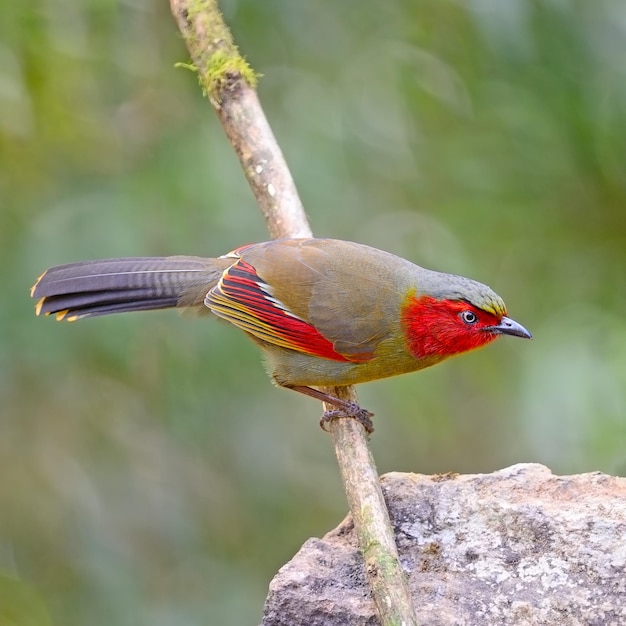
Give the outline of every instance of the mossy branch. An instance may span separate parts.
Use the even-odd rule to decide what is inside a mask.
[[[232,86],[236,86],[239,81],[243,81],[252,88],[256,87],[258,77],[240,53],[234,42],[230,31],[224,22],[216,0],[193,0],[186,2],[171,3],[173,11],[194,60],[193,68],[198,72],[198,77],[204,93],[218,106],[221,100],[221,94]]]
[[[185,66],[197,72],[201,86],[215,110],[238,157],[262,211],[272,237],[309,237],[311,231],[289,169],[262,110],[254,88],[258,77],[240,54],[218,8],[216,0],[170,0],[172,11],[185,40],[193,64]],[[379,614],[382,626],[415,626],[417,622],[406,579],[401,567],[375,464],[369,448],[367,434],[361,425],[351,418],[332,421],[330,428],[349,506],[364,558],[366,574]],[[355,389],[342,387],[331,390],[332,395],[356,402]]]

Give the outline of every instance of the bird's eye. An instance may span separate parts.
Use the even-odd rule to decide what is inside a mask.
[[[463,321],[467,324],[473,324],[477,322],[478,320],[477,315],[473,312],[469,310],[468,310],[461,312],[461,317]]]

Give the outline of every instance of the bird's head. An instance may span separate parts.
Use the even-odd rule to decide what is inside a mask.
[[[444,358],[484,346],[501,335],[508,335],[531,339],[531,333],[518,323],[507,317],[506,307],[502,299],[486,285],[458,276],[429,272],[429,276],[420,281],[420,289],[412,291],[405,300],[402,317],[404,328],[411,353],[417,358]]]

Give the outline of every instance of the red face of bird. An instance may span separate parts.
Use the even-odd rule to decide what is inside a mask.
[[[476,305],[464,299],[441,299],[426,295],[418,296],[412,294],[403,308],[403,321],[410,351],[417,358],[434,356],[447,357],[484,346],[503,334],[531,339],[531,333],[518,323],[506,316],[506,309],[501,299],[491,292],[492,297],[478,299]]]

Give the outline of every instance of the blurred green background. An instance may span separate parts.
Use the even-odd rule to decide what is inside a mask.
[[[2,4],[0,24],[0,251],[2,278],[0,332],[0,625],[258,625],[269,580],[309,536],[320,536],[340,521],[347,510],[329,438],[318,427],[320,404],[270,386],[255,348],[240,332],[219,323],[156,312],[62,324],[35,318],[27,289],[51,265],[94,257],[175,254],[219,255],[239,245],[268,238],[264,225],[236,160],[193,74],[173,65],[188,58],[167,3],[148,0],[43,0]],[[540,461],[559,473],[626,472],[626,272],[626,5],[622,2],[545,1],[317,2],[230,0],[222,5],[239,45],[262,78],[260,96],[297,181],[315,233],[369,243],[435,269],[468,275],[491,285],[505,298],[511,315],[534,332],[533,343],[511,339],[421,373],[361,386],[360,401],[378,415],[372,444],[380,471],[487,472],[518,462]]]

